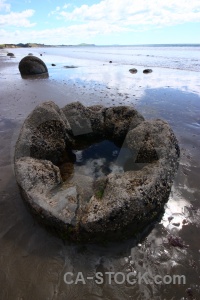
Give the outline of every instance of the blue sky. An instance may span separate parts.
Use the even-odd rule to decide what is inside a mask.
[[[91,43],[99,45],[122,44],[120,45],[141,44],[195,43],[200,43],[200,0],[138,0],[104,0],[100,1],[96,0],[27,0],[0,0],[0,43],[23,43],[32,42],[50,44],[68,44]]]

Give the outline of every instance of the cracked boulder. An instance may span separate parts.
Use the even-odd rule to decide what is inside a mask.
[[[113,239],[121,239],[137,233],[142,230],[158,217],[168,199],[175,174],[178,168],[179,154],[179,148],[177,140],[168,123],[160,119],[148,121],[143,118],[134,108],[125,106],[108,108],[99,105],[86,107],[79,102],[70,103],[61,109],[53,102],[45,102],[34,109],[24,122],[15,149],[15,174],[23,199],[37,219],[64,239],[69,239],[75,241],[103,241]],[[76,153],[77,149],[84,149],[91,145],[104,140],[110,140],[120,148],[117,160],[125,162],[121,168],[113,169],[107,174],[96,178],[89,173],[85,174],[77,170],[75,164],[78,159]],[[129,150],[129,157],[127,158],[123,149]],[[90,167],[92,164],[92,156],[90,160]]]

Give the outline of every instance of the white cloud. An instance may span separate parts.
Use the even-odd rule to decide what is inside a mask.
[[[65,9],[69,7],[70,6],[69,2],[68,4],[64,4],[63,9]]]
[[[0,43],[18,43],[20,42],[25,43],[30,40],[34,42],[50,44],[78,44],[82,41],[90,43],[93,38],[99,35],[103,32],[107,34],[111,34],[114,32],[122,32],[123,29],[114,24],[114,25],[109,26],[103,22],[95,22],[91,21],[90,23],[84,24],[76,24],[65,27],[61,27],[52,29],[36,30],[20,30],[16,31],[0,30]]]
[[[86,39],[87,35],[91,36],[106,35],[127,32],[132,32],[141,31],[175,25],[187,22],[200,22],[200,0],[191,0],[190,2],[187,0],[138,0],[103,0],[96,4],[90,5],[84,4],[78,7],[73,6],[72,4],[67,3],[51,12],[49,15],[60,21],[62,20],[66,21],[66,26],[65,30],[69,35],[74,34],[73,41],[76,36],[81,36],[80,33],[84,34],[82,39]],[[75,24],[70,26],[69,24]]]
[[[57,14],[60,14],[61,11],[61,15],[63,11],[60,10],[62,9],[66,9],[71,6],[69,5],[71,4],[64,4],[62,8],[59,6],[56,7],[55,10],[52,11],[48,13],[48,17],[49,16]]]
[[[96,4],[90,5],[83,4],[78,7],[73,6],[73,2],[55,6],[55,10],[49,13],[50,18],[46,20],[50,23],[55,23],[54,29],[48,29],[48,24],[45,22],[47,29],[40,30],[22,31],[19,27],[30,27],[36,24],[31,23],[29,18],[33,16],[34,10],[29,9],[21,12],[14,12],[10,11],[10,5],[4,0],[0,0],[0,26],[2,27],[11,25],[19,28],[19,36],[15,31],[9,32],[8,30],[0,32],[0,39],[4,42],[10,43],[19,42],[19,37],[21,42],[26,42],[31,39],[32,41],[50,44],[75,44],[81,41],[88,42],[92,42],[93,38],[105,35],[109,36],[119,33],[122,37],[124,33],[129,32],[149,30],[182,23],[187,22],[200,22],[200,1],[198,0],[139,0],[103,0]],[[67,21],[57,29],[55,19],[59,19],[59,25],[62,20]]]
[[[4,11],[9,12],[10,10],[10,4],[6,3],[6,0],[0,0],[0,11]]]
[[[19,35],[17,37],[16,35],[16,31],[11,32],[6,30],[1,30],[0,33],[0,43],[6,39],[7,43],[9,42],[9,41],[14,43],[18,41],[20,35],[20,41],[25,42],[31,38],[32,42],[33,41],[44,43],[49,43],[49,41],[54,44],[60,44],[62,39],[62,43],[68,43],[70,44],[72,40],[76,42],[76,39],[78,43],[78,41],[83,38],[85,42],[88,38],[89,37],[94,36],[99,33],[98,32],[96,28],[91,28],[86,24],[81,26],[77,25],[73,25],[68,27],[62,27],[53,29],[35,30],[28,31],[22,30],[19,31]]]
[[[7,26],[27,27],[31,27],[35,25],[35,23],[29,23],[31,22],[27,19],[31,17],[32,17],[35,11],[31,9],[30,9],[19,12],[11,12],[8,14],[4,14],[0,15],[0,25]]]
[[[141,1],[133,0],[103,0],[96,4],[90,5],[84,5],[75,8],[71,11],[64,9],[57,12],[59,16],[71,21],[76,21],[85,23],[90,22],[97,22],[101,20],[109,26],[114,24],[123,30],[127,27],[142,25],[150,25],[158,27],[178,24],[186,22],[196,22],[200,21],[200,0],[175,0],[139,0]],[[65,6],[68,10],[68,5]]]

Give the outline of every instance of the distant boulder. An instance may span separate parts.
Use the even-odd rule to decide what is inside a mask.
[[[31,53],[27,54],[30,56],[33,56],[33,54]]]
[[[48,78],[48,70],[45,64],[40,58],[33,56],[26,56],[20,61],[19,66],[19,70],[21,74],[22,77],[30,76],[35,75],[46,75]]]
[[[143,70],[143,73],[146,74],[153,72],[152,69],[147,69]]]
[[[8,53],[7,56],[14,57],[16,56],[12,53]]]
[[[109,63],[112,63],[112,61],[109,61]]]
[[[128,70],[130,71],[129,72],[133,74],[137,73],[137,69],[136,68],[132,68]]]
[[[56,64],[51,64],[52,66],[56,66]]]
[[[63,67],[68,69],[71,68],[79,68],[76,66],[73,65],[69,66],[65,66]]]

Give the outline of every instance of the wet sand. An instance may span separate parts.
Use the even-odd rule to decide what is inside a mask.
[[[25,80],[20,77],[18,63],[21,58],[19,54],[14,60],[0,55],[0,137],[1,141],[0,154],[0,284],[0,299],[57,299],[62,300],[81,299],[107,299],[111,300],[118,299],[194,299],[187,295],[186,289],[191,288],[196,299],[200,298],[200,289],[199,280],[200,262],[199,258],[200,252],[199,232],[200,226],[200,191],[199,187],[200,177],[200,97],[199,73],[187,71],[153,68],[153,73],[146,75],[142,73],[143,67],[138,67],[138,74],[130,74],[128,70],[134,66],[126,66],[114,64],[83,65],[79,64],[79,68],[67,69],[59,63],[54,67],[47,63],[50,77],[46,79]],[[139,243],[134,238],[126,241],[104,245],[76,245],[65,243],[53,236],[39,225],[26,209],[20,195],[15,180],[13,169],[13,150],[22,123],[35,106],[44,101],[52,100],[61,107],[73,101],[79,101],[86,105],[100,104],[108,106],[121,105],[128,105],[135,106],[147,119],[160,118],[167,120],[172,127],[179,141],[181,152],[180,166],[168,201],[161,221],[156,223],[154,227]],[[152,276],[159,275],[173,274],[186,276],[186,284],[147,284],[143,282],[139,284],[116,284],[113,279],[111,284],[106,283],[98,285],[92,280],[86,280],[86,284],[66,285],[63,278],[65,272],[71,272],[75,274],[83,271],[84,277],[95,276],[96,271],[103,272],[109,271],[126,273],[131,272],[149,272]],[[168,235],[178,235],[188,247],[179,248],[169,245]],[[69,65],[78,64],[71,59]]]

